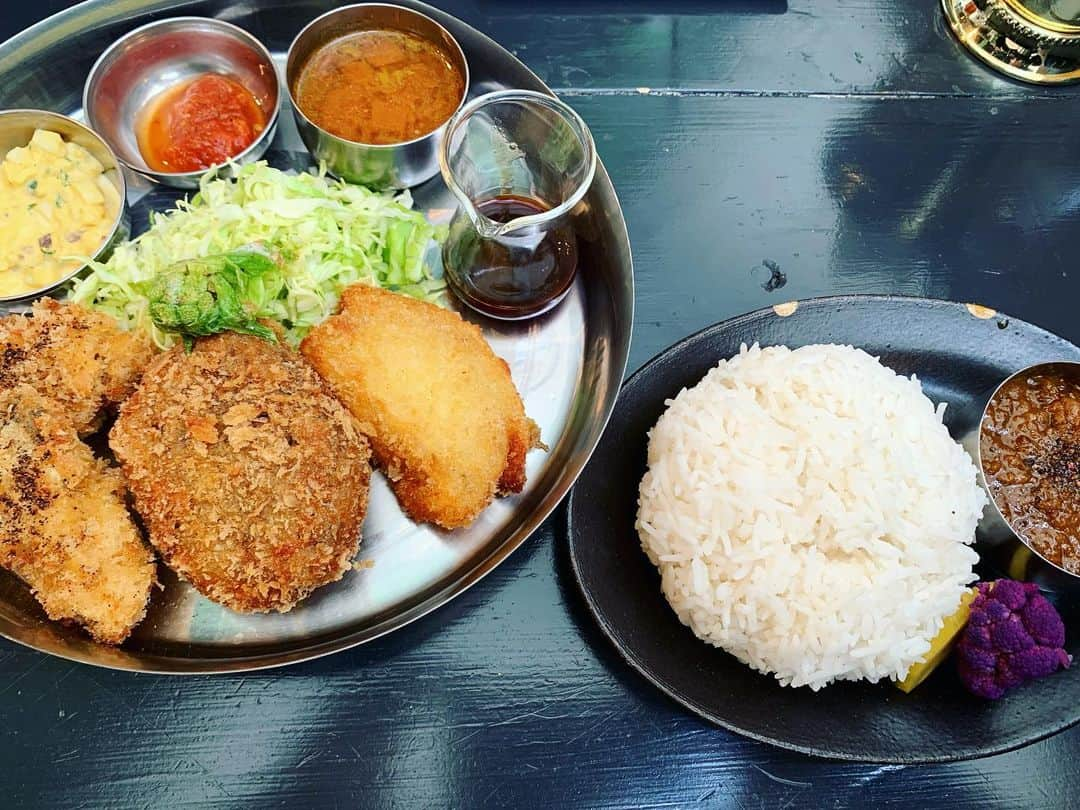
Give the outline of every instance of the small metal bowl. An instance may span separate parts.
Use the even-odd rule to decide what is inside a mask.
[[[268,115],[265,128],[245,150],[232,158],[232,163],[241,164],[259,159],[267,150],[276,130],[281,94],[278,76],[270,53],[255,37],[237,26],[213,18],[177,17],[151,23],[135,29],[112,44],[92,67],[84,86],[83,103],[87,121],[109,144],[123,164],[156,182],[173,187],[188,189],[197,188],[202,176],[218,167],[192,172],[159,172],[149,168],[139,149],[136,130],[140,114],[155,96],[180,82],[208,73],[217,73],[233,78],[250,91]]]
[[[1080,380],[1080,362],[1068,361],[1051,361],[1028,366],[1012,374],[978,400],[982,407],[976,430],[970,441],[965,443],[976,462],[980,482],[987,494],[988,502],[978,528],[980,539],[992,546],[1004,544],[1011,553],[1010,575],[1037,582],[1050,591],[1070,590],[1074,592],[1080,589],[1080,576],[1047,559],[1037,550],[1024,533],[1014,528],[1002,512],[995,500],[988,484],[982,461],[982,433],[990,407],[1004,386],[1017,378],[1037,373],[1065,372]],[[1020,553],[1023,548],[1014,545],[1018,541],[1028,553]],[[1011,540],[1014,548],[1008,549]]]
[[[329,172],[347,181],[362,184],[377,190],[409,188],[429,179],[439,172],[438,148],[446,126],[446,121],[431,132],[409,141],[390,144],[366,144],[340,138],[323,129],[308,118],[297,103],[295,91],[297,80],[312,54],[324,45],[347,34],[368,30],[400,30],[420,36],[439,46],[453,61],[465,81],[456,113],[464,103],[469,91],[469,67],[460,45],[446,29],[434,20],[411,9],[393,5],[372,3],[346,6],[328,12],[309,23],[294,39],[288,51],[286,66],[286,81],[298,130],[306,146],[316,160],[325,163]]]
[[[64,140],[84,147],[105,168],[105,176],[116,188],[120,201],[120,207],[103,241],[92,258],[101,261],[107,259],[114,246],[128,237],[130,230],[126,207],[126,181],[115,154],[100,136],[84,125],[66,116],[49,111],[30,109],[0,110],[0,159],[12,148],[28,145],[36,129],[49,130],[62,136]],[[60,287],[84,269],[86,265],[77,265],[63,277],[41,288],[14,296],[0,296],[0,307],[8,311],[21,309],[18,305],[43,296]]]

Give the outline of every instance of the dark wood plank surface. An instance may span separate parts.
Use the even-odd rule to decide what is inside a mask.
[[[899,292],[978,301],[1080,341],[1074,310],[1080,282],[1069,246],[1080,220],[1080,170],[1066,132],[1078,104],[1075,90],[1031,89],[999,79],[959,52],[931,0],[725,0],[664,4],[553,0],[545,3],[465,1],[440,4],[499,40],[573,101],[592,128],[627,215],[637,271],[637,310],[631,370],[675,340],[724,317],[778,301],[839,292]],[[560,509],[505,565],[447,607],[388,638],[330,658],[278,671],[223,677],[163,678],[90,669],[0,643],[0,707],[4,720],[4,805],[32,807],[204,806],[539,807],[920,807],[1066,807],[1079,790],[1080,733],[1075,730],[992,759],[932,767],[852,765],[811,760],[745,740],[689,716],[625,667],[591,623],[568,575]],[[67,3],[50,0],[0,16],[2,37]],[[764,260],[778,262],[788,279],[784,288],[767,293]]]

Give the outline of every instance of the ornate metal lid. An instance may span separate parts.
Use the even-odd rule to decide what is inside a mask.
[[[962,44],[981,60],[1012,78],[1039,84],[1054,84],[1080,81],[1080,0],[941,0],[951,28]]]

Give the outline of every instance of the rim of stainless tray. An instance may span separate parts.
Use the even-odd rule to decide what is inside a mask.
[[[0,611],[0,637],[65,659],[113,669],[165,674],[211,674],[261,670],[319,658],[366,643],[407,625],[451,601],[488,574],[521,546],[565,498],[597,445],[612,414],[629,356],[634,310],[634,281],[631,249],[621,206],[602,162],[598,158],[591,196],[599,200],[619,253],[610,263],[616,269],[611,278],[612,300],[600,303],[610,309],[611,337],[597,350],[587,350],[579,387],[603,386],[603,399],[592,403],[589,414],[571,410],[560,438],[569,435],[573,440],[564,467],[538,473],[552,478],[549,487],[538,491],[535,507],[523,517],[511,521],[500,541],[494,541],[477,554],[477,561],[444,584],[437,582],[418,593],[415,602],[386,616],[377,615],[358,627],[264,647],[246,647],[235,657],[183,657],[136,652],[99,645],[86,638],[52,645],[32,637],[44,631],[40,622],[31,628]],[[0,73],[18,69],[18,64],[89,28],[113,25],[130,18],[133,27],[167,15],[226,13],[230,8],[226,0],[87,0],[31,26],[0,45]],[[449,30],[467,52],[477,47],[510,65],[524,82],[522,87],[555,95],[533,72],[494,40],[453,16],[417,0],[394,0],[431,17]],[[597,365],[603,379],[585,378],[591,352],[603,354]],[[323,12],[307,5],[302,13],[313,19]],[[582,421],[575,427],[575,414]]]

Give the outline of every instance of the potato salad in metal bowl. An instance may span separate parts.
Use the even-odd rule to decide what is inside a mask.
[[[116,188],[105,175],[105,167],[83,146],[66,140],[59,133],[37,128],[28,144],[10,149],[0,164],[0,297],[13,297],[31,293],[63,279],[95,253],[107,239],[121,207],[121,200]]]

